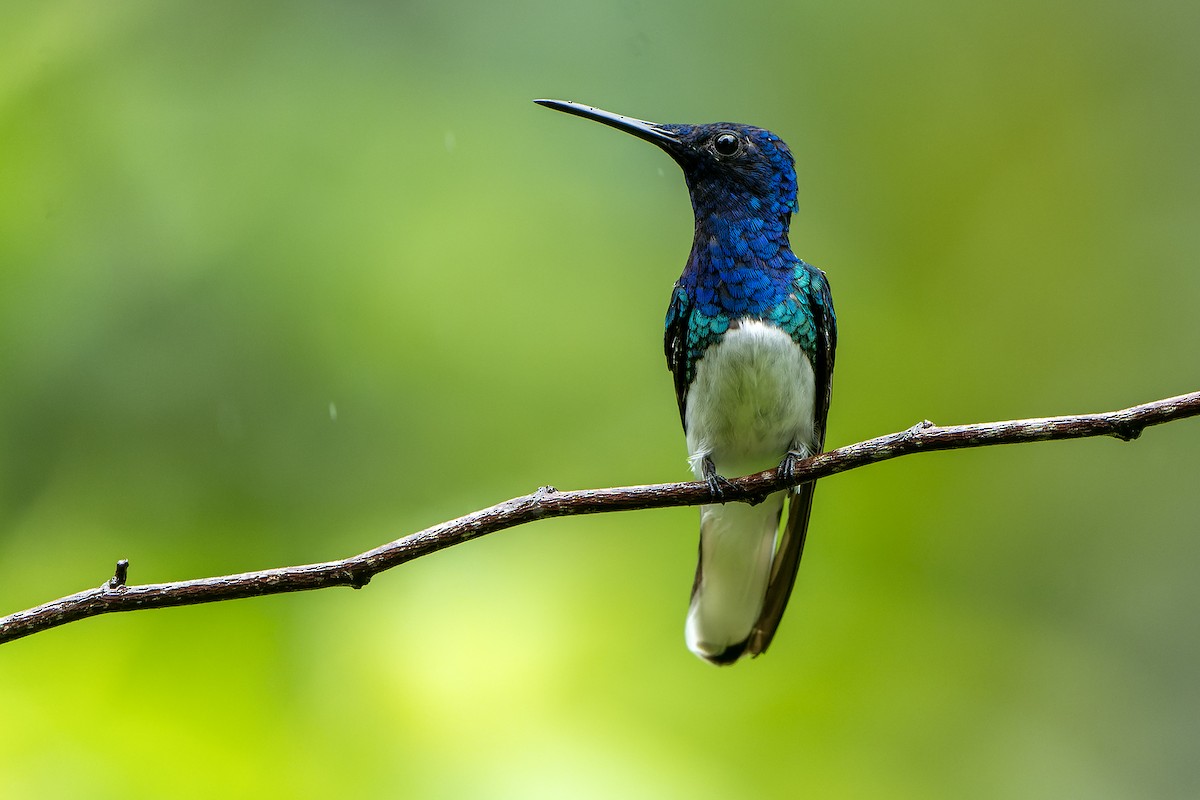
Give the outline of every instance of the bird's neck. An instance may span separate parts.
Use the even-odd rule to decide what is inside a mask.
[[[698,289],[703,296],[714,298],[710,308],[728,316],[756,315],[765,313],[788,295],[798,259],[791,252],[788,234],[791,210],[780,205],[730,196],[720,205],[694,202],[696,217],[695,233],[692,251],[680,282],[685,288]]]

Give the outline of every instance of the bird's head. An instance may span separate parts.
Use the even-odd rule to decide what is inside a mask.
[[[778,136],[764,129],[748,125],[722,122],[698,125],[654,123],[605,111],[578,103],[554,100],[535,100],[537,104],[606,124],[656,145],[668,153],[683,169],[698,218],[708,214],[732,214],[779,220],[786,229],[790,214],[796,211],[796,177],[793,157],[788,147]]]

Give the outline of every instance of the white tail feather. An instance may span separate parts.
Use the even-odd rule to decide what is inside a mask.
[[[689,649],[702,658],[717,661],[732,647],[738,647],[746,641],[761,612],[770,572],[784,497],[784,493],[777,493],[755,506],[739,503],[702,506],[701,513],[700,563],[686,625],[686,638]]]

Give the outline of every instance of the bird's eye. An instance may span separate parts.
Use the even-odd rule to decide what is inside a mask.
[[[713,146],[717,154],[723,156],[731,156],[736,154],[740,148],[740,141],[736,135],[727,132],[718,135],[713,142]]]

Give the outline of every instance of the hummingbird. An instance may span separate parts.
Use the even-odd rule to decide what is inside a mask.
[[[790,479],[799,461],[823,450],[836,346],[836,319],[826,274],[793,255],[789,239],[790,216],[797,211],[797,181],[792,153],[777,135],[756,126],[723,122],[707,124],[659,124],[568,101],[538,99],[540,105],[605,124],[658,146],[681,166],[695,214],[692,249],[672,293],[665,320],[665,353],[684,430],[690,466],[697,478],[706,482],[715,502],[701,506],[699,556],[685,628],[686,644],[695,655],[720,666],[765,652],[774,637],[791,593],[804,545],[815,484],[811,481],[751,503],[721,501],[729,479],[774,468]]]

